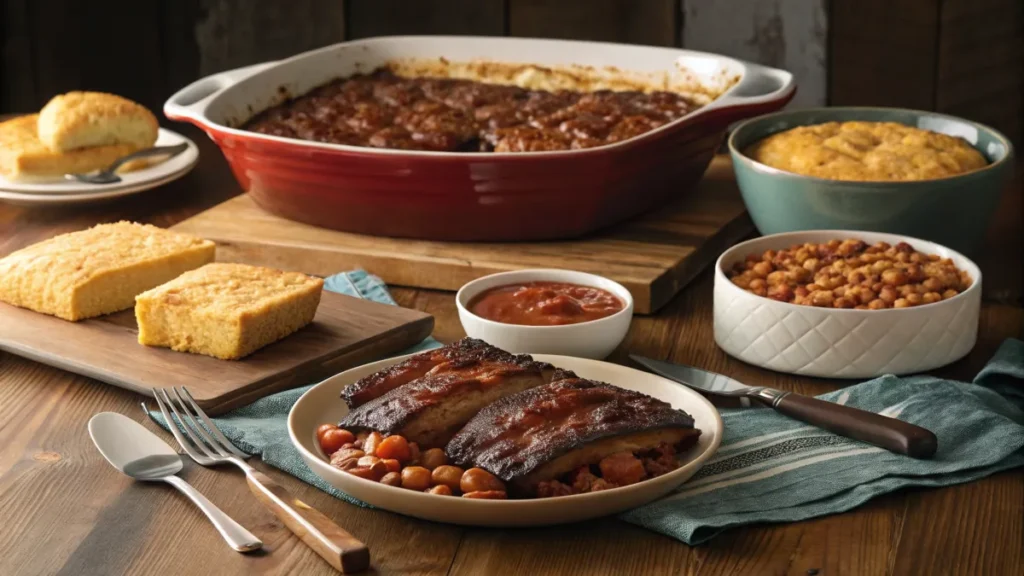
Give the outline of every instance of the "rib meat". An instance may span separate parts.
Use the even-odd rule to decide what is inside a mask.
[[[653,450],[663,442],[686,449],[695,444],[700,434],[689,415],[655,398],[608,384],[579,378],[568,372],[558,371],[552,383],[505,397],[481,410],[447,445],[446,451],[456,464],[483,468],[527,493],[534,493],[539,482],[554,479],[580,467],[595,464],[613,453]]]
[[[385,394],[398,387],[429,374],[437,374],[457,370],[487,362],[507,362],[512,355],[475,338],[465,338],[443,347],[417,354],[401,362],[363,378],[348,386],[342,391],[341,396],[348,406],[353,409]]]
[[[448,347],[449,351],[440,354],[444,361],[427,370],[422,367],[435,359],[426,356],[403,369],[382,371],[388,373],[376,379],[372,376],[364,380],[371,383],[364,390],[390,388],[386,393],[358,405],[339,423],[340,427],[351,430],[373,430],[386,434],[400,434],[424,448],[443,447],[459,429],[485,406],[507,395],[550,382],[555,371],[551,365],[534,361],[529,355],[513,355],[479,341],[467,339]],[[412,378],[408,375],[424,371],[422,377]]]

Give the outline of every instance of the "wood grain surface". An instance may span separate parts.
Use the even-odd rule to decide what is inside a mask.
[[[728,158],[720,155],[713,161],[704,178],[693,191],[681,191],[676,201],[650,214],[583,239],[558,242],[520,243],[453,243],[372,237],[334,231],[289,221],[263,211],[247,196],[237,197],[174,226],[176,230],[193,234],[218,242],[218,259],[270,266],[284,266],[311,274],[325,275],[341,269],[364,268],[372,271],[390,284],[424,288],[456,290],[468,281],[491,273],[528,268],[562,268],[601,274],[623,284],[632,293],[637,314],[656,312],[726,248],[754,230],[737,190]]]
[[[735,528],[697,548],[614,519],[540,529],[461,529],[346,504],[255,459],[253,465],[369,546],[373,560],[370,574],[473,575],[632,575],[685,574],[689,576],[806,575],[903,576],[1011,575],[1024,574],[1024,470],[1006,472],[969,484],[938,489],[913,489],[883,496],[847,513],[802,522]],[[171,443],[172,437],[152,424],[138,409],[139,395],[0,351],[0,574],[62,574],[78,576],[122,574],[283,574],[328,575],[337,573],[252,497],[242,474],[232,469],[206,469],[187,462],[183,476],[266,543],[266,552],[252,557],[231,551],[191,503],[166,486],[133,482],[108,466],[85,434],[87,420],[98,411],[116,411],[138,419]],[[182,181],[115,203],[69,209],[32,210],[0,205],[0,254],[57,233],[123,217],[168,226],[239,192],[217,150],[197,135],[203,158],[195,172]],[[610,360],[625,363],[627,352],[688,363],[756,384],[816,395],[837,388],[842,383],[770,372],[730,359],[713,344],[711,318],[711,275],[706,271],[655,315],[635,318],[626,340]],[[989,285],[1013,304],[984,303],[978,345],[967,358],[940,371],[944,375],[969,380],[1006,337],[1024,337],[1024,310],[1020,306],[1019,269],[1006,253],[1020,255],[1021,213],[1005,210],[993,228],[988,258],[980,262]],[[448,343],[463,335],[450,292],[395,288],[392,292],[399,304],[435,315],[435,336]],[[1006,206],[1019,205],[1020,181]]]
[[[130,310],[74,323],[0,302],[0,349],[143,394],[160,387],[186,386],[204,410],[218,414],[277,391],[305,384],[386,355],[401,351],[427,337],[433,329],[433,319],[427,314],[324,291],[313,322],[295,333],[236,361],[226,361],[211,357],[139,345],[134,311]]]

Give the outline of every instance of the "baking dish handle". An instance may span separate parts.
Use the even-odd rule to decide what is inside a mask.
[[[164,104],[164,113],[167,118],[177,121],[190,121],[197,124],[205,124],[204,116],[206,109],[213,97],[229,87],[277,63],[275,62],[264,62],[259,64],[252,65],[215,74],[205,77],[190,84],[172,95]]]
[[[749,109],[764,109],[765,112],[783,107],[792,98],[796,91],[796,86],[792,74],[786,71],[750,63],[744,63],[746,68],[743,76],[738,84],[727,94],[708,108],[716,108],[722,111],[734,110],[738,116],[751,116]]]

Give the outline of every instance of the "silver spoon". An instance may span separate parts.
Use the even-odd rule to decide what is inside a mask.
[[[121,178],[116,172],[121,166],[129,162],[143,158],[155,156],[166,155],[170,158],[185,151],[188,147],[187,141],[178,144],[169,146],[158,146],[138,151],[120,158],[110,165],[100,171],[91,173],[70,173],[64,175],[64,179],[94,184],[108,184],[120,182]]]
[[[182,459],[169,445],[136,421],[118,413],[104,412],[91,417],[88,426],[90,436],[100,452],[111,465],[130,477],[144,481],[163,481],[175,487],[195,503],[206,515],[231,547],[240,552],[254,551],[262,547],[261,541],[222,511],[184,480],[175,475],[183,466]]]

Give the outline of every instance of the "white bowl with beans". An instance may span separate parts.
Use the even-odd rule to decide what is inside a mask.
[[[976,264],[958,252],[925,240],[891,234],[842,230],[825,230],[784,233],[760,237],[734,246],[721,255],[716,264],[714,287],[714,334],[717,345],[731,356],[755,365],[785,373],[834,378],[869,378],[887,374],[910,374],[938,368],[962,358],[974,347],[977,337],[982,290],[982,274]],[[885,242],[893,251],[874,252],[853,264],[837,253],[834,260],[824,263],[811,252],[788,251],[783,259],[777,252],[799,245],[821,245],[833,241],[857,240],[871,247]],[[969,276],[969,286],[955,280],[950,265]],[[751,272],[737,276],[740,286],[730,277],[738,268]],[[848,243],[843,251],[864,254]],[[795,269],[806,264],[810,275]],[[906,244],[921,256],[906,251]]]

